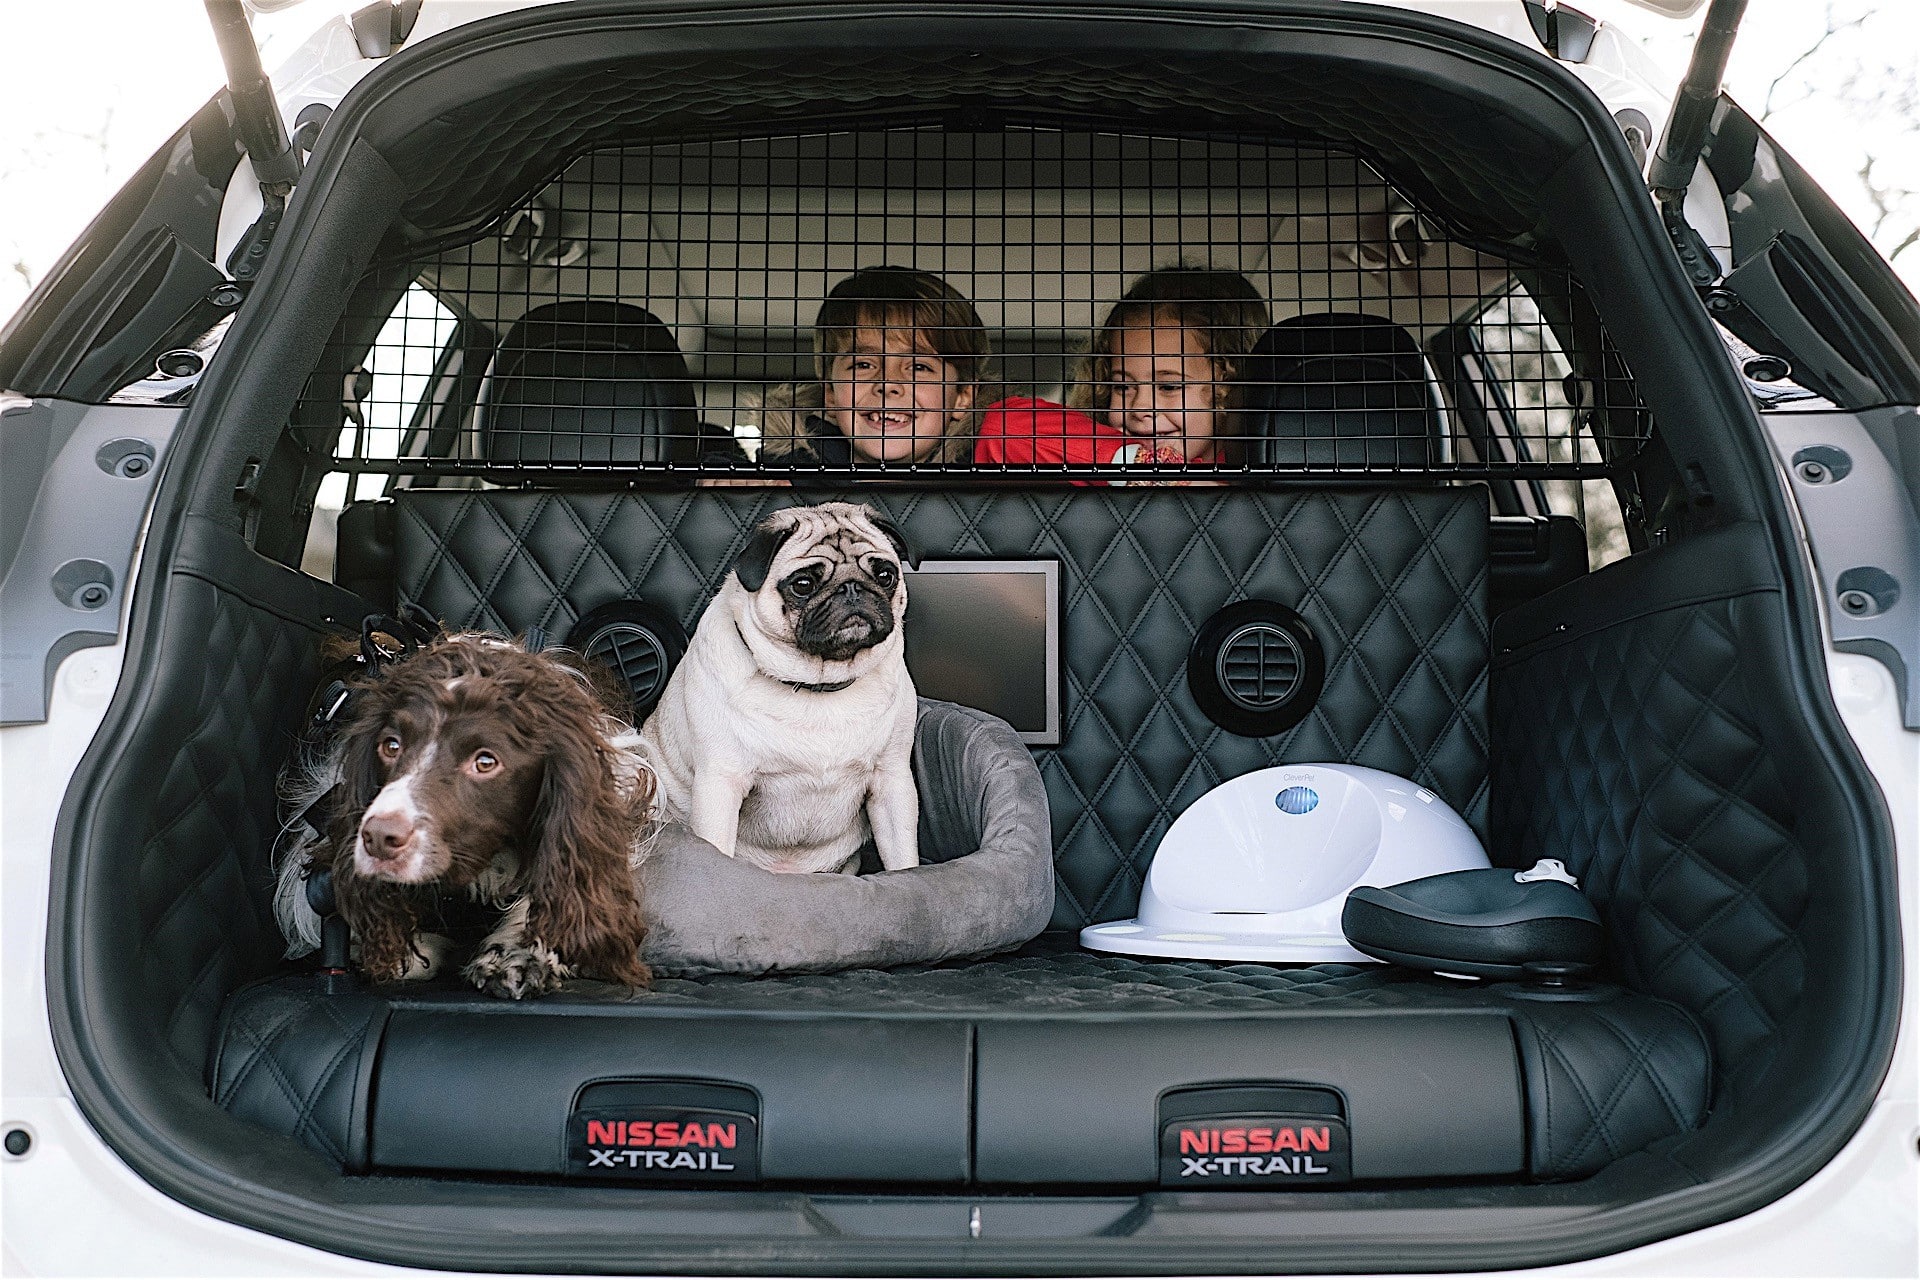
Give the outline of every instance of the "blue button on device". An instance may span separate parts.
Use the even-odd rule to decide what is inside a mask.
[[[1308,787],[1299,785],[1285,788],[1275,796],[1275,803],[1282,812],[1292,815],[1300,815],[1308,813],[1318,805],[1320,799],[1316,791]]]

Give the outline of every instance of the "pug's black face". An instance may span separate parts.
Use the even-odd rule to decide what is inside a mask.
[[[856,678],[882,654],[899,650],[896,635],[908,605],[902,566],[912,562],[911,551],[897,528],[882,514],[857,504],[831,502],[776,511],[756,525],[734,565],[734,579],[751,597],[735,618],[766,672],[786,681]],[[792,664],[777,672],[764,664],[782,665],[790,657]]]
[[[900,565],[882,552],[865,547],[864,553],[810,559],[780,578],[777,587],[794,646],[803,653],[830,661],[845,661],[886,640],[895,628],[894,603],[900,580]]]

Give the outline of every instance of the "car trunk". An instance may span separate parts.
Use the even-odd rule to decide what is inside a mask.
[[[127,682],[66,813],[51,959],[62,1057],[87,1114],[156,1186],[213,1214],[335,1251],[404,1264],[485,1269],[958,1273],[1493,1268],[1592,1256],[1749,1211],[1809,1175],[1858,1123],[1890,1049],[1892,952],[1885,820],[1825,700],[1812,606],[1760,431],[1603,109],[1549,61],[1434,19],[1286,4],[1235,16],[1139,9],[1108,22],[1028,11],[875,12],[853,28],[806,13],[693,15],[598,4],[480,22],[397,55],[341,104],[173,452],[142,568]],[[898,253],[967,273],[1019,392],[1059,393],[1070,343],[1127,275],[1191,250],[1260,279],[1276,315],[1348,312],[1387,320],[1414,348],[1333,350],[1308,386],[1398,379],[1428,388],[1413,402],[1273,401],[1227,486],[1146,488],[958,468],[839,491],[890,513],[925,557],[1056,560],[1062,568],[1062,740],[1033,748],[1050,804],[1057,891],[1050,932],[1008,957],[826,974],[668,977],[634,997],[586,983],[520,1006],[450,986],[343,990],[285,962],[270,906],[277,784],[321,675],[320,641],[403,601],[461,627],[559,632],[608,599],[641,598],[690,627],[756,519],[795,491],[690,486],[694,472],[754,467],[702,455],[687,415],[724,419],[754,389],[806,376],[808,303],[841,271]],[[1075,930],[1133,914],[1160,834],[1209,787],[1256,768],[1313,761],[1365,765],[1409,778],[1463,814],[1501,867],[1560,858],[1603,915],[1609,955],[1592,978],[1472,985],[1386,966],[1155,961],[1081,951]],[[532,310],[587,296],[634,306],[703,344],[689,367],[643,352],[573,381],[634,388],[632,440],[595,437],[588,398],[515,405],[498,354]],[[1260,738],[1222,730],[1191,698],[1186,661],[1196,631],[1241,599],[1285,602],[1328,648],[1325,686],[1300,724]],[[1536,500],[1551,485],[1595,484],[1619,496],[1634,554],[1589,571]],[[691,1167],[591,1156],[629,1145],[629,1117],[706,1117]],[[1282,1169],[1179,1172],[1235,1124],[1294,1135]],[[350,475],[329,582],[297,571],[326,473]],[[901,200],[864,224],[863,190]]]

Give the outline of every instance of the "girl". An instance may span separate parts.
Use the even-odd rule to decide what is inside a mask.
[[[1107,314],[1069,390],[1067,408],[1033,400],[1008,400],[992,406],[985,417],[977,459],[984,462],[1096,464],[1108,462],[1236,467],[1241,461],[1233,430],[1231,390],[1242,360],[1269,326],[1268,308],[1257,289],[1240,273],[1180,266],[1153,271],[1137,279]]]

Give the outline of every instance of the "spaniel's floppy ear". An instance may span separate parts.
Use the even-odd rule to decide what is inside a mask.
[[[890,517],[869,505],[862,505],[862,512],[870,521],[893,545],[902,564],[909,568],[917,568],[919,559],[902,531]]]
[[[526,887],[529,903],[528,938],[556,952],[564,964],[633,988],[649,984],[651,975],[638,955],[645,928],[629,860],[631,806],[619,794],[599,739],[584,726],[567,722],[552,737],[529,833],[531,860]]]
[[[747,592],[757,592],[763,586],[770,572],[772,563],[782,546],[794,535],[796,525],[789,523],[777,526],[764,520],[756,527],[734,564],[733,572]]]

